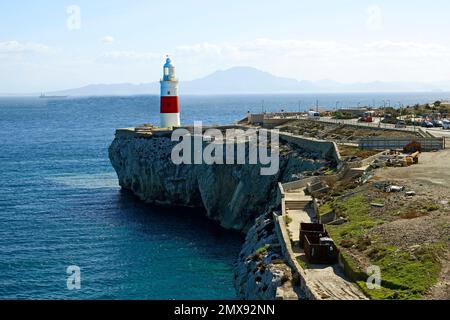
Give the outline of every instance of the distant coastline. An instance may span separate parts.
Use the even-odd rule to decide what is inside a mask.
[[[182,81],[183,95],[218,95],[259,94],[340,94],[373,93],[418,93],[422,92],[439,94],[450,90],[450,81],[425,83],[415,82],[386,82],[376,81],[370,82],[342,83],[331,80],[310,81],[293,79],[280,77],[251,67],[236,67],[223,71],[217,71],[205,77],[189,81]],[[159,82],[137,84],[129,83],[103,84],[90,84],[82,87],[55,91],[48,91],[48,96],[126,96],[159,94]],[[37,93],[13,94],[0,93],[0,96],[33,96]]]
[[[270,93],[260,94],[243,93],[239,94],[212,94],[208,95],[194,94],[184,94],[181,100],[181,108],[191,108],[199,103],[214,106],[217,102],[217,98],[229,102],[227,106],[235,104],[242,107],[238,112],[259,112],[264,111],[268,112],[293,111],[306,111],[316,107],[317,103],[321,109],[331,110],[349,107],[380,107],[384,105],[399,108],[399,106],[412,106],[418,103],[432,103],[436,101],[450,101],[450,92],[394,92],[360,93],[329,93],[282,93],[274,94]],[[0,99],[5,100],[12,100],[18,102],[22,100],[27,101],[34,101],[42,103],[57,103],[64,100],[98,99],[98,100],[119,98],[130,99],[129,104],[135,103],[132,100],[138,99],[142,103],[153,104],[153,99],[158,100],[158,94],[120,95],[92,96],[69,96],[63,99],[40,99],[38,94],[32,95],[0,95]]]

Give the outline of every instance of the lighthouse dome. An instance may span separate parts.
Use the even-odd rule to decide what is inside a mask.
[[[171,57],[167,57],[166,62],[164,66],[165,68],[168,67],[174,67],[174,66],[171,59],[169,58]]]
[[[164,75],[163,80],[166,81],[176,81],[175,70],[175,66],[174,66],[170,57],[167,57],[166,62],[164,65]]]

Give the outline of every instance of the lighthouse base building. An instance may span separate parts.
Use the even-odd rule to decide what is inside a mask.
[[[170,58],[167,58],[166,62],[164,66],[164,73],[163,78],[161,81],[161,128],[171,128],[180,126],[180,117],[179,94],[179,82],[175,75],[175,68]]]

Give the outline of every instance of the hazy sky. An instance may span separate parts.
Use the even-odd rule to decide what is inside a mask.
[[[75,87],[93,83],[151,82],[160,79],[163,56],[168,53],[173,55],[180,79],[189,80],[206,75],[218,69],[224,69],[234,66],[250,66],[282,76],[303,80],[331,79],[343,82],[374,81],[421,81],[426,82],[450,80],[450,25],[448,19],[450,4],[448,0],[419,1],[409,0],[384,1],[348,0],[317,0],[313,1],[287,0],[270,1],[260,0],[175,0],[169,1],[145,0],[73,0],[69,2],[57,0],[30,0],[12,1],[0,0],[0,92],[7,93],[48,91]]]

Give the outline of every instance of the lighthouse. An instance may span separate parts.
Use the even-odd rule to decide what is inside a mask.
[[[179,95],[178,97],[179,89],[179,84],[178,80],[175,75],[175,68],[170,58],[168,56],[163,70],[163,77],[161,81],[161,127],[165,128],[180,127],[180,118]]]

